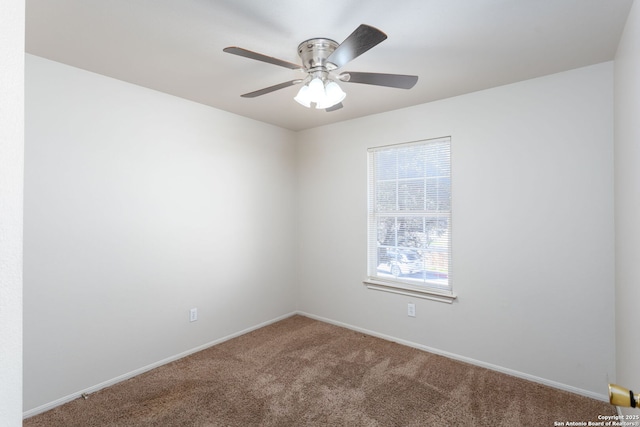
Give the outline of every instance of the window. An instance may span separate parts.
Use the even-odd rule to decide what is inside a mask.
[[[450,137],[369,149],[368,170],[369,179],[368,256],[368,278],[365,282],[369,288],[450,302],[454,299],[451,280],[451,182]]]

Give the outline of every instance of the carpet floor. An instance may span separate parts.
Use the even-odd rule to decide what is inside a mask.
[[[450,359],[301,316],[293,316],[145,373],[25,420],[24,427],[155,426],[476,426],[553,426],[561,423],[598,421],[598,415],[615,415],[615,408],[609,404]]]

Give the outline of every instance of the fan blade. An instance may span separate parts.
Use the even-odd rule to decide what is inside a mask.
[[[339,68],[367,51],[383,41],[387,38],[386,34],[374,27],[362,24],[349,36],[345,39],[327,59],[327,61],[333,63]]]
[[[239,47],[231,46],[233,47],[227,47],[223,49],[224,52],[268,63],[276,65],[295,70],[302,68],[300,65],[289,62],[244,49]]]
[[[340,80],[346,82],[367,84],[397,88],[410,89],[418,82],[418,76],[408,75],[374,73],[360,72],[345,72],[340,74]]]
[[[294,80],[282,83],[259,90],[241,95],[241,97],[248,98],[252,98],[266,94],[275,91],[300,83],[304,80],[298,79]]]
[[[339,103],[335,105],[325,109],[326,112],[330,112],[338,110],[344,107],[342,103]]]

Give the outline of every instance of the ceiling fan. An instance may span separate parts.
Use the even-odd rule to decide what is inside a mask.
[[[329,112],[337,110],[343,107],[342,102],[346,96],[337,82],[357,83],[406,89],[412,88],[418,80],[418,76],[361,72],[344,72],[337,74],[337,70],[386,39],[387,35],[378,29],[368,25],[362,24],[340,44],[331,39],[323,38],[313,38],[300,43],[298,47],[298,53],[302,61],[300,65],[265,55],[234,46],[223,48],[224,52],[276,65],[295,70],[301,70],[307,73],[306,77],[285,82],[241,95],[246,98],[252,98],[270,93],[294,85],[304,83],[294,99],[303,106],[310,108],[313,103],[317,109],[324,109]]]

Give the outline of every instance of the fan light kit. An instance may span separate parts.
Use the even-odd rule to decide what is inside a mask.
[[[316,109],[323,109],[328,112],[337,110],[343,107],[342,102],[347,95],[341,88],[338,82],[348,82],[407,89],[412,88],[418,80],[417,76],[407,75],[355,72],[345,72],[335,75],[335,71],[386,39],[386,34],[376,28],[362,24],[348,37],[340,44],[331,39],[321,38],[310,39],[303,42],[298,46],[298,54],[302,61],[303,66],[237,47],[228,47],[222,50],[228,53],[280,66],[294,70],[302,70],[307,74],[306,78],[293,80],[241,95],[246,98],[253,98],[259,96],[297,84],[303,84],[293,100],[310,109],[313,103]]]
[[[315,108],[320,109],[327,109],[341,102],[346,96],[346,94],[335,81],[323,81],[323,79],[319,77],[314,77],[307,85],[303,85],[294,99],[296,101],[305,107],[310,108],[312,102],[315,103]]]

